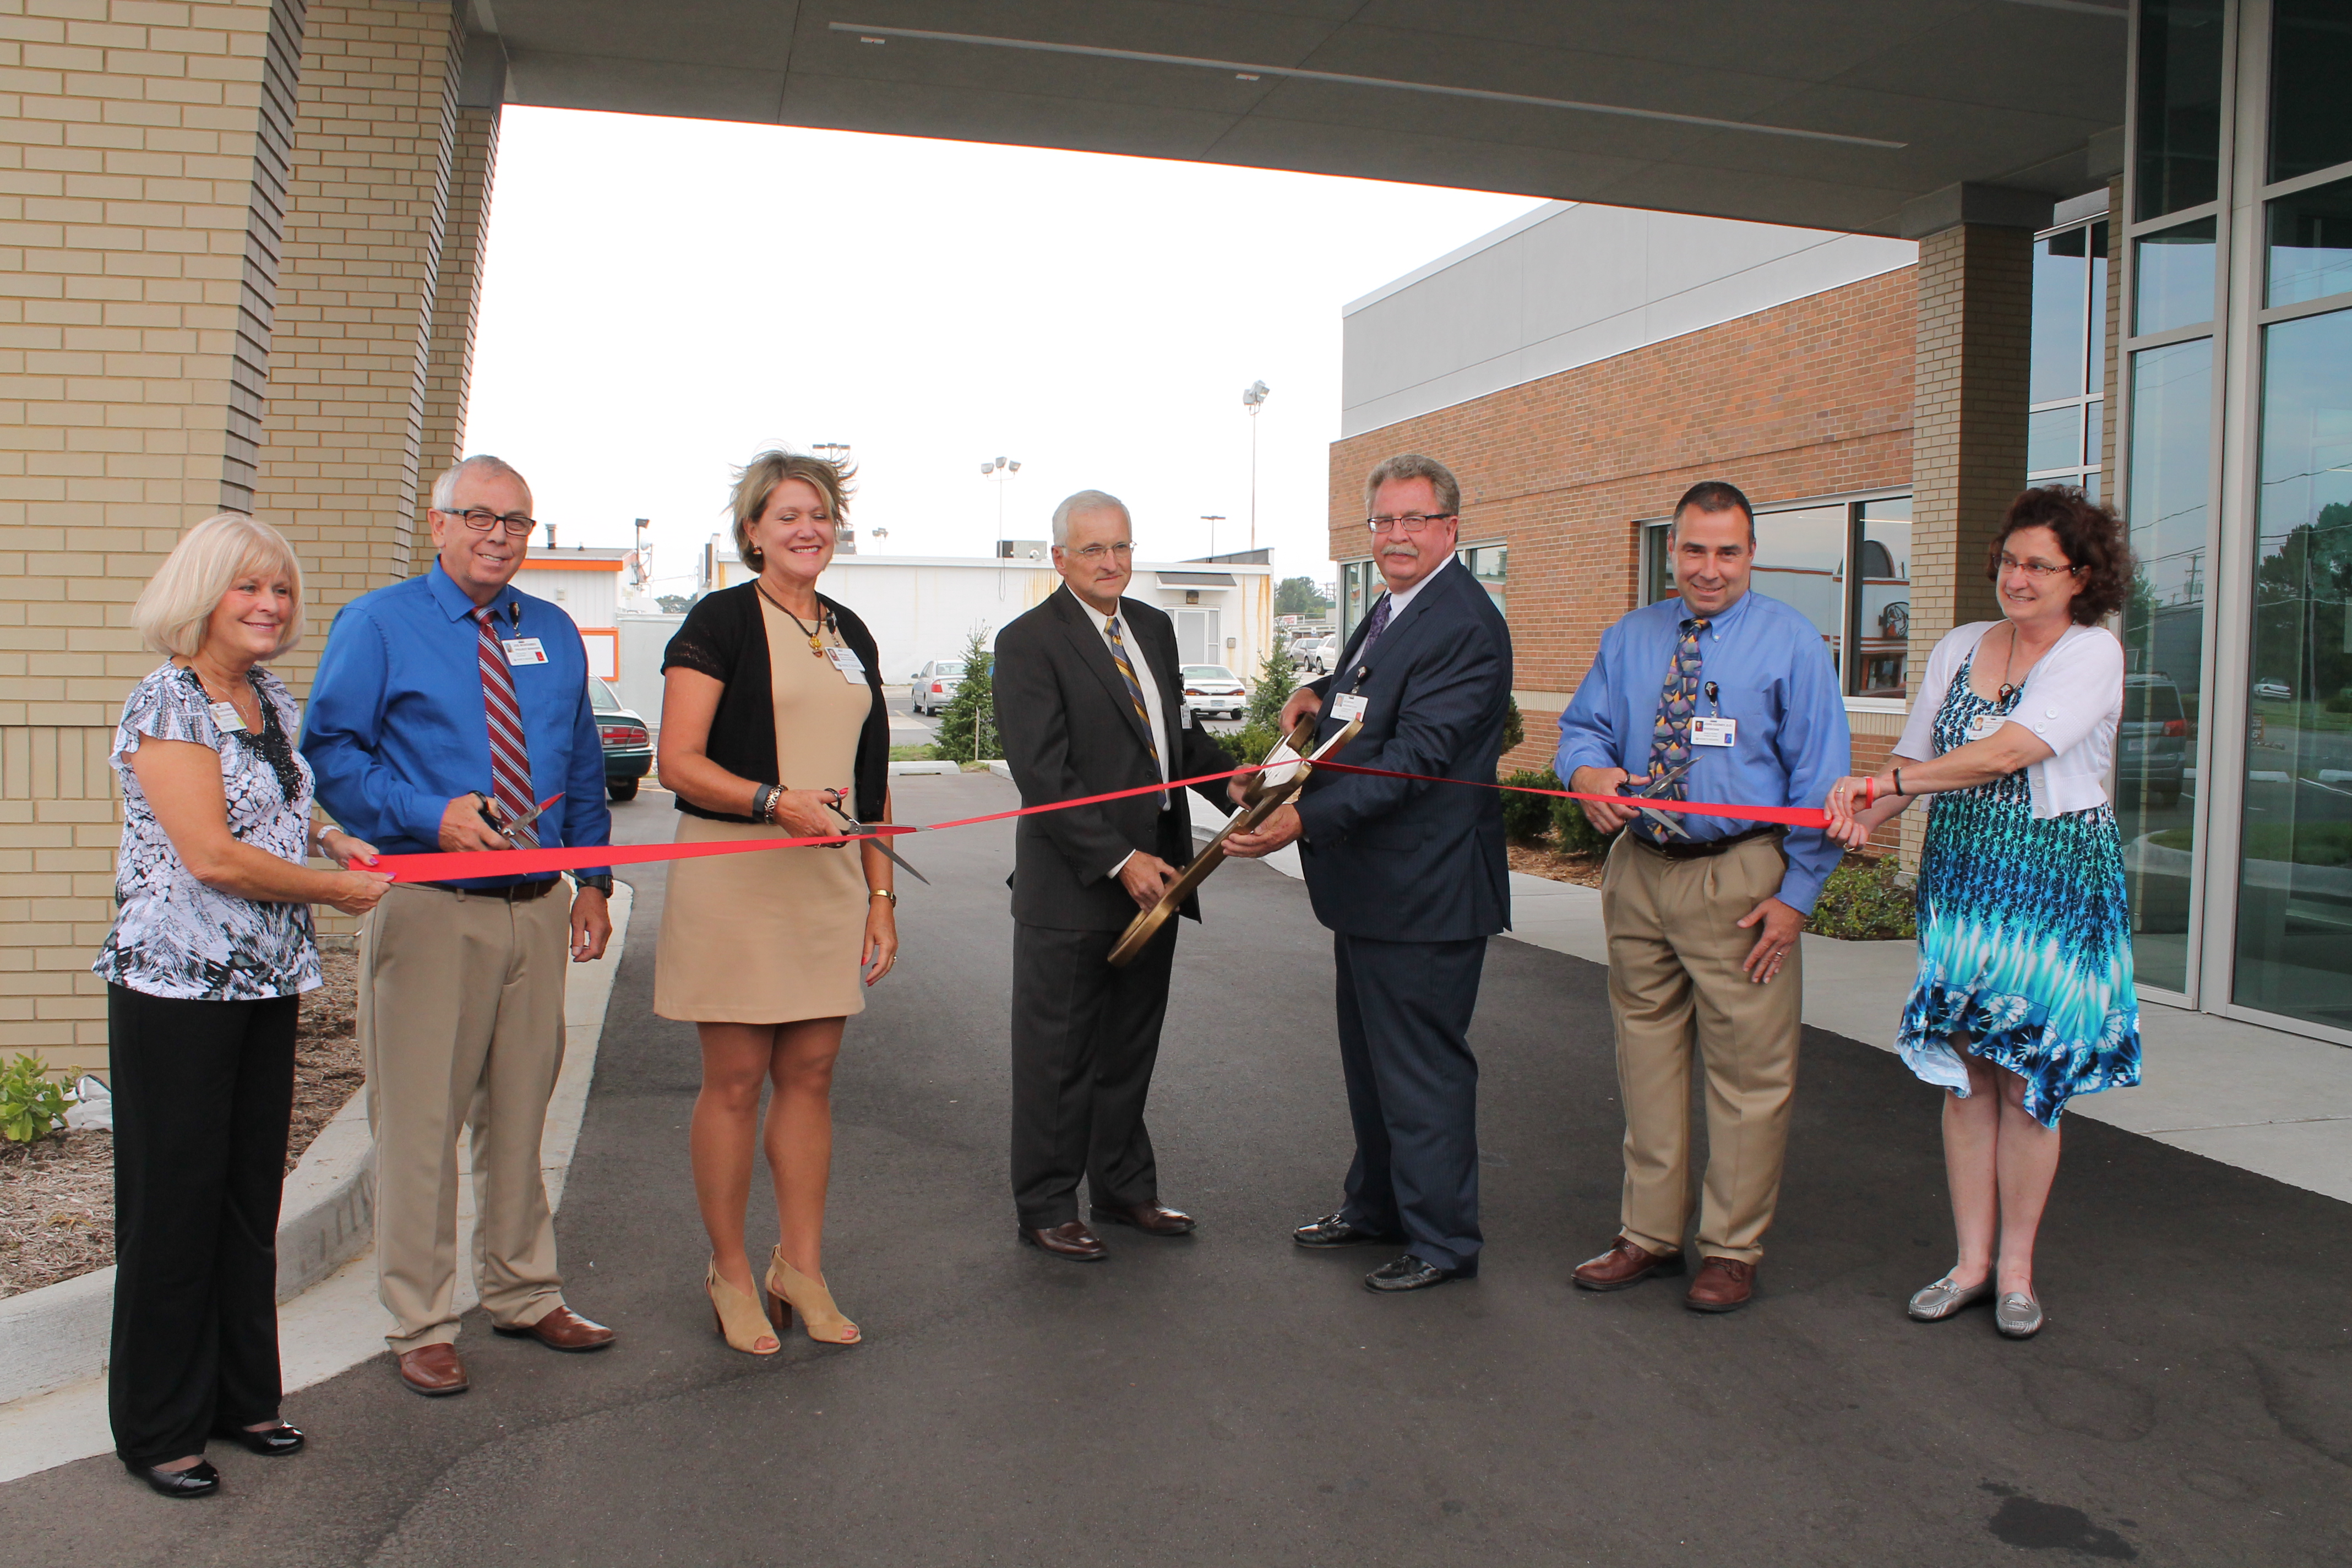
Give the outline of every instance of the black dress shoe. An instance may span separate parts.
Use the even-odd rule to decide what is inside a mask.
[[[169,1470],[142,1465],[125,1458],[123,1462],[130,1473],[146,1482],[152,1489],[167,1498],[182,1499],[209,1496],[219,1490],[220,1474],[208,1461],[201,1459],[194,1466],[183,1470]]]
[[[1108,1248],[1079,1221],[1074,1220],[1051,1227],[1020,1227],[1017,1237],[1024,1243],[1066,1259],[1083,1262],[1098,1261],[1108,1257]]]
[[[1097,1205],[1090,1207],[1090,1215],[1097,1222],[1127,1226],[1154,1236],[1171,1237],[1189,1235],[1195,1229],[1195,1222],[1191,1215],[1156,1203],[1113,1207]]]
[[[215,1426],[215,1435],[238,1443],[251,1452],[267,1457],[290,1455],[302,1449],[307,1439],[299,1429],[282,1422],[258,1431],[234,1425]]]
[[[1365,1277],[1366,1288],[1378,1292],[1402,1292],[1431,1288],[1454,1279],[1475,1278],[1477,1270],[1475,1261],[1457,1269],[1442,1269],[1408,1252]]]
[[[1294,1230],[1291,1239],[1298,1246],[1314,1248],[1336,1247],[1372,1242],[1393,1242],[1402,1238],[1395,1234],[1380,1232],[1359,1226],[1335,1212]]]

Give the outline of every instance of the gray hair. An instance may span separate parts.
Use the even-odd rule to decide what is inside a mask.
[[[529,493],[530,486],[518,470],[500,458],[488,454],[476,454],[465,458],[435,479],[430,494],[430,507],[445,512],[454,510],[455,491],[461,476],[471,470],[482,472],[492,478],[511,478]]]
[[[1440,513],[1447,515],[1458,514],[1460,502],[1459,484],[1450,468],[1435,459],[1413,452],[1394,456],[1381,462],[1371,472],[1366,482],[1366,505],[1370,509],[1380,487],[1384,483],[1423,479],[1432,484]]]
[[[1052,543],[1057,547],[1067,546],[1070,518],[1076,515],[1098,510],[1117,510],[1132,528],[1132,514],[1121,500],[1105,491],[1091,489],[1074,493],[1059,503],[1053,513],[1051,527]]]

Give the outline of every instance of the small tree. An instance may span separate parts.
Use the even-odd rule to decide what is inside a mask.
[[[994,722],[992,672],[992,656],[984,647],[988,629],[983,624],[972,626],[963,652],[964,672],[956,693],[942,710],[936,736],[936,750],[942,760],[978,761],[997,757],[1003,751]]]
[[[1244,720],[1247,724],[1272,727],[1277,725],[1282,709],[1295,687],[1292,657],[1286,648],[1273,645],[1265,654],[1245,710]]]
[[[1330,602],[1322,596],[1317,584],[1310,577],[1298,576],[1280,580],[1276,588],[1275,614],[1319,616],[1330,609]]]
[[[698,595],[657,595],[656,602],[661,611],[667,614],[684,614],[691,608]]]

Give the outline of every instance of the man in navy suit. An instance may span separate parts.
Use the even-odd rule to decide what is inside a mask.
[[[1356,1145],[1340,1209],[1294,1231],[1294,1242],[1312,1248],[1402,1240],[1408,1250],[1365,1279],[1374,1291],[1410,1291],[1475,1275],[1482,1239],[1477,1218],[1476,1064],[1467,1042],[1487,938],[1508,928],[1507,868],[1499,794],[1485,789],[1318,770],[1297,803],[1282,807],[1254,834],[1228,838],[1227,852],[1256,858],[1297,840],[1316,915],[1335,935],[1338,1026]],[[1355,632],[1331,675],[1295,692],[1282,714],[1286,730],[1306,714],[1319,713],[1318,740],[1357,718],[1363,727],[1339,761],[1488,786],[1495,779],[1513,666],[1508,626],[1488,594],[1453,557],[1459,533],[1459,485],[1443,463],[1410,453],[1383,461],[1367,479],[1370,536],[1386,592]]]

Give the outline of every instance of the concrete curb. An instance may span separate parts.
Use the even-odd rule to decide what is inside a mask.
[[[961,769],[960,763],[945,761],[900,761],[888,763],[888,774],[894,777],[943,775],[951,776],[960,775]]]

